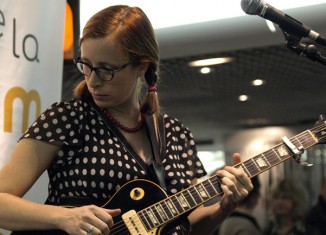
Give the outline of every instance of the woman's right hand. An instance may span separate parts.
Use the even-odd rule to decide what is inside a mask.
[[[66,208],[66,215],[65,215],[59,219],[59,225],[58,225],[60,229],[66,231],[70,235],[85,235],[89,234],[96,235],[106,235],[110,233],[110,229],[114,225],[113,218],[121,214],[121,209],[107,209],[93,205],[89,205],[87,206],[78,207],[72,208]]]

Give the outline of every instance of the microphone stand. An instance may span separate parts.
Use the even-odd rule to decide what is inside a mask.
[[[282,29],[285,38],[286,40],[286,45],[290,50],[294,52],[300,56],[304,56],[309,59],[310,59],[315,62],[317,62],[321,64],[326,65],[326,57],[322,56],[315,45],[311,44],[308,45],[303,43],[300,43],[301,38],[298,37],[294,35],[288,33],[283,30]]]

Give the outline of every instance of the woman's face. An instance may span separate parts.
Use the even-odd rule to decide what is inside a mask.
[[[276,216],[283,216],[290,215],[292,211],[294,205],[293,201],[289,196],[285,194],[281,194],[281,195],[274,196],[273,201],[273,208]]]
[[[97,105],[103,108],[116,108],[131,107],[129,106],[138,104],[137,89],[137,85],[138,77],[143,76],[147,68],[148,67],[143,65],[135,66],[129,64],[114,75],[113,79],[110,81],[106,81],[99,79],[94,70],[90,75],[85,77],[88,89]],[[117,46],[115,46],[106,38],[99,38],[97,39],[87,39],[81,43],[81,60],[89,64],[93,67],[99,68],[105,68],[118,69],[131,62],[124,56],[120,52]]]

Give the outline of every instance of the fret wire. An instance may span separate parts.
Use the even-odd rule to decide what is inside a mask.
[[[156,227],[153,223],[161,223],[182,213],[187,210],[182,206],[178,197],[182,197],[187,203],[186,207],[193,208],[197,205],[205,202],[204,196],[207,200],[224,192],[223,191],[220,186],[221,182],[218,176],[214,176],[209,179],[204,181],[199,184],[194,186],[180,194],[178,194],[167,199],[157,205],[160,208],[150,207],[150,214],[146,209],[139,212],[141,218],[145,226],[150,230],[150,227]],[[249,175],[255,175],[270,168],[275,165],[286,160],[291,157],[291,153],[283,143],[277,145],[273,148],[244,162],[239,164]],[[307,148],[317,143],[318,143],[309,130],[293,137],[289,140],[296,146],[298,145]],[[263,159],[263,163],[267,163],[268,165],[265,164],[259,165],[258,160]],[[322,130],[324,128],[318,127],[311,130],[312,131]],[[162,218],[160,211],[163,211],[166,219]],[[154,222],[150,218],[152,215]]]
[[[269,168],[270,167],[270,163],[268,162],[263,154],[256,156],[253,161],[255,165],[259,171],[260,172],[254,175],[256,175]]]
[[[275,157],[275,155],[277,156],[276,151],[275,153],[273,149],[273,151],[268,150],[270,151],[266,151],[263,156],[264,156],[264,158],[268,164],[269,166],[269,167],[275,163],[275,158],[279,163],[279,159],[278,156],[276,159]]]
[[[199,193],[196,187],[194,187],[189,190],[193,191],[193,195],[196,193],[197,196],[194,196],[194,198],[197,204],[204,202],[203,201],[203,200],[199,194]],[[196,198],[197,199],[199,199],[198,203],[197,201]]]
[[[157,209],[156,206],[156,204],[150,207],[152,210],[157,221],[161,224],[165,221],[164,220],[161,216],[161,215]]]
[[[214,187],[212,191],[212,186],[209,181],[209,180],[209,179],[202,182],[204,186],[204,188],[205,188],[207,192],[209,197],[212,197],[216,195],[215,192]]]
[[[258,159],[260,155],[257,156],[257,157],[249,159],[252,161],[248,162],[251,164],[249,164],[250,168],[248,168],[248,170],[254,168],[259,172],[260,171],[260,167],[258,165],[256,161],[256,159]],[[256,175],[258,173],[249,173],[252,175]],[[252,170],[249,171],[252,172]]]
[[[156,209],[159,211],[160,215],[164,214],[163,215],[163,217],[161,216],[161,217],[164,223],[165,222],[169,220],[168,214],[167,216],[165,209],[164,211],[164,209],[161,204],[163,203],[159,203],[157,204],[156,205]]]
[[[306,131],[298,135],[297,136],[298,139],[302,138],[302,140],[300,140],[301,144],[305,149],[315,144],[316,144],[316,142],[314,138],[313,138],[311,133],[309,132],[311,131]],[[306,145],[304,144],[307,143]]]
[[[206,192],[206,195],[210,195],[209,194],[203,184],[203,182],[202,182],[198,185],[201,185],[201,188],[205,190],[204,191]]]
[[[147,208],[150,210],[150,215],[152,215],[154,226],[156,226],[162,222],[158,219],[156,211],[154,206],[150,206],[150,207]]]
[[[296,148],[298,148],[302,146],[303,147],[302,143],[299,141],[297,137],[294,137],[292,141],[292,139],[290,140]]]
[[[270,159],[269,161],[271,164],[273,166],[277,164],[282,161],[281,157],[279,156],[278,151],[277,153],[274,147],[273,150],[268,153],[271,153],[266,155],[267,159]],[[280,145],[279,147],[281,148],[282,146]],[[273,157],[275,156],[278,158]],[[271,156],[271,159],[270,158]]]
[[[171,213],[169,206],[168,208],[168,206],[166,201],[168,200],[163,200],[160,204],[163,210],[166,214],[169,219],[172,219],[173,217],[172,211]]]
[[[250,177],[251,175],[250,171],[248,170],[246,165],[243,163],[248,162],[248,163],[250,162],[247,161],[243,162],[240,164],[244,170],[246,174]]]
[[[305,138],[302,140],[303,146],[306,149],[311,146],[312,146],[317,143],[319,142],[314,138],[312,133],[310,131],[306,131],[306,136],[309,136],[309,138]]]
[[[248,176],[250,177],[256,173],[252,173],[254,170],[254,166],[256,171],[257,169],[254,163],[253,165],[253,161],[250,159],[251,160],[248,160],[242,163],[242,166],[243,164],[245,170],[248,172]]]
[[[242,163],[247,165],[245,165],[245,166],[247,170],[249,173],[249,175],[247,176],[251,177],[252,175],[256,175],[257,173],[261,171],[259,166],[256,164],[255,159],[256,158],[259,158],[259,156],[256,156],[255,158],[249,159],[246,161]]]
[[[147,220],[149,224],[150,228],[154,228],[155,226],[155,225],[152,220],[151,217],[151,213],[147,212],[151,210],[148,208],[146,208],[145,211],[147,215]]]
[[[215,175],[213,179],[214,180],[218,181],[217,182],[216,184],[212,184],[216,186],[215,190],[216,188],[216,190],[219,194],[223,192],[223,191],[221,187],[222,181],[221,183],[221,178],[219,176]]]
[[[191,208],[192,207],[196,206],[197,204],[191,193],[190,193],[188,189],[186,191],[187,193],[190,197],[193,203],[193,206],[191,204]],[[188,203],[190,204],[192,203]],[[188,199],[188,201],[189,201],[189,200]]]
[[[271,166],[270,162],[267,160],[265,154],[261,154],[261,155],[265,160],[268,164],[270,166]]]
[[[145,210],[143,210],[137,213],[140,214],[140,218],[142,219],[143,223],[146,227],[147,230],[151,230],[153,228],[150,224],[148,220],[146,215],[143,214],[146,213]]]
[[[283,160],[282,159],[279,155],[279,153],[275,150],[276,148],[276,147],[271,150],[273,150],[273,152],[279,160]],[[280,144],[278,146],[277,145],[278,149],[282,148],[283,146],[284,145]]]
[[[211,186],[214,190],[216,196],[218,193],[218,192],[215,188],[211,181],[209,179],[209,182]]]
[[[223,191],[221,187],[222,182],[221,181],[219,176],[216,176],[212,178],[212,184],[214,185],[218,185],[217,192],[219,193],[216,195],[219,195],[223,193]]]
[[[251,170],[252,170],[253,167],[251,167],[255,165],[250,161],[247,161],[240,164],[243,165],[243,169],[245,169],[244,172],[248,175],[246,176],[251,177],[253,175]],[[246,165],[248,166],[244,166],[244,163],[248,164]]]
[[[204,200],[198,191],[197,187],[195,185],[194,190],[195,188],[196,192],[200,198],[202,203],[203,201],[204,203]]]
[[[185,207],[186,208],[190,208],[190,205],[188,201],[183,192],[182,192],[180,193],[179,193],[177,197],[180,202],[179,198],[180,200],[181,198],[180,206],[181,204],[182,208],[186,211]]]
[[[181,206],[179,201],[177,197],[176,196],[175,194],[172,198],[174,198],[172,200],[174,203],[175,207],[176,207],[179,214],[183,213],[184,211],[183,207]]]
[[[248,170],[250,170],[250,174],[252,175],[256,175],[260,173],[261,171],[261,167],[259,167],[256,161],[258,160],[256,159],[261,159],[260,155],[259,155],[255,158],[251,158],[251,162],[250,160]]]
[[[174,214],[179,214],[179,213],[175,205],[174,204],[172,199],[170,198],[166,200],[165,200],[168,207],[170,211],[173,211],[171,212],[174,216]]]

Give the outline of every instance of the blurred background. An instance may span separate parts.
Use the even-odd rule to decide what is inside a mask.
[[[79,17],[74,23],[75,42],[72,54],[66,56],[64,70],[62,99],[66,100],[70,99],[73,86],[80,78],[71,61],[72,57],[78,55],[78,36],[87,20],[93,13],[110,5],[123,4],[141,7],[151,20],[156,31],[161,53],[161,79],[158,90],[163,112],[180,119],[193,133],[198,147],[199,155],[210,175],[223,166],[232,164],[232,152],[240,152],[244,161],[265,152],[281,142],[283,136],[291,137],[313,127],[320,114],[326,114],[326,66],[313,61],[290,50],[286,45],[286,40],[282,31],[278,26],[258,16],[246,15],[241,8],[240,1],[231,0],[225,1],[96,1],[79,0],[70,2],[75,15],[79,7]],[[259,176],[262,183],[261,191],[262,195],[260,207],[256,207],[256,213],[260,223],[263,227],[267,216],[266,205],[271,186],[280,179],[291,178],[298,182],[306,191],[306,203],[308,207],[315,203],[318,197],[319,187],[325,176],[326,145],[317,145],[304,152],[302,158],[315,165],[311,167],[303,167],[291,159],[275,167]],[[309,26],[322,35],[326,35],[326,1],[267,1],[273,6]],[[219,63],[210,65],[191,66],[192,61],[215,58]],[[316,46],[321,55],[326,55],[326,48],[303,38],[302,43]]]
[[[180,119],[193,133],[198,146],[199,155],[210,174],[225,165],[232,164],[232,152],[241,152],[243,160],[249,159],[270,149],[282,142],[282,136],[291,137],[313,127],[320,114],[326,114],[326,66],[313,61],[290,50],[286,45],[286,40],[282,31],[278,26],[258,16],[246,15],[241,8],[240,1],[202,1],[198,2],[184,1],[115,1],[94,1],[80,0],[80,20],[75,26],[75,35],[93,13],[111,4],[123,4],[140,6],[146,13],[155,27],[161,54],[161,67],[162,75],[158,90],[163,112]],[[308,207],[315,203],[318,197],[319,187],[325,176],[325,168],[326,150],[325,145],[317,145],[305,151],[302,157],[314,166],[305,168],[291,159],[258,176],[262,183],[262,194],[261,205],[255,212],[260,219],[259,223],[263,226],[267,216],[266,205],[271,186],[280,179],[293,178],[306,189],[306,203]],[[269,4],[291,16],[323,35],[326,35],[326,1],[268,1]],[[70,99],[73,85],[80,79],[70,59],[65,59],[62,99]],[[190,65],[193,61],[217,58],[218,64],[195,66]],[[301,43],[315,45],[322,55],[326,54],[325,46],[316,45],[311,41],[302,39]],[[78,48],[75,44],[74,55],[78,54]]]
[[[78,41],[83,27],[92,14],[110,5],[121,4],[141,7],[153,23],[159,44],[161,57],[161,80],[158,86],[158,92],[163,112],[180,120],[192,131],[197,144],[199,156],[210,174],[226,165],[232,164],[232,153],[240,152],[243,160],[247,160],[265,152],[282,142],[282,136],[292,137],[313,127],[321,114],[326,115],[326,66],[313,61],[290,50],[286,45],[286,40],[282,31],[278,26],[258,16],[245,14],[241,8],[240,0],[217,1],[207,0],[198,1],[180,0],[176,1],[124,0],[117,1],[109,0],[67,0],[66,14],[62,92],[61,98],[65,101],[71,99],[73,87],[82,78],[74,66],[72,60],[79,55]],[[291,159],[259,175],[261,183],[261,201],[255,212],[260,223],[263,227],[268,216],[266,208],[272,185],[284,178],[290,178],[298,182],[305,190],[307,208],[316,203],[321,183],[326,176],[326,148],[324,144],[318,144],[308,149],[302,154],[302,158],[314,166],[308,167],[303,166]],[[269,0],[269,4],[307,25],[320,34],[326,35],[326,1],[302,0]],[[301,43],[315,46],[320,54],[326,56],[326,47],[302,38]],[[202,64],[195,66],[193,61],[214,59],[214,64]],[[26,196],[32,200],[40,195],[32,193]]]

